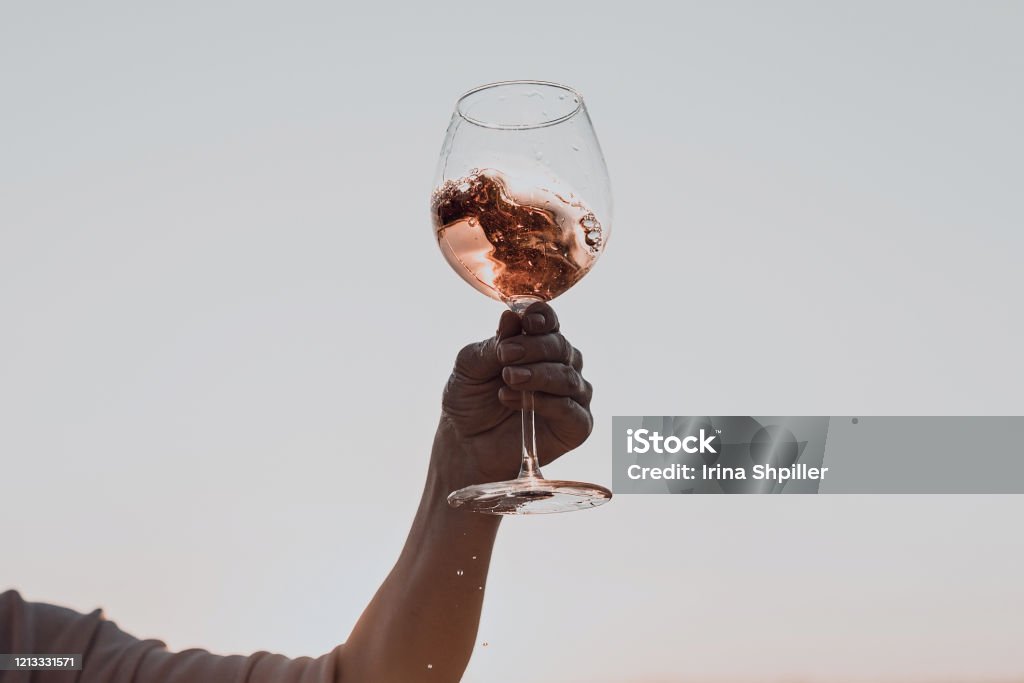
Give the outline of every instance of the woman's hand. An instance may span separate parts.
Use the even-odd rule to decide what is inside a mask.
[[[442,429],[451,429],[460,448],[451,456],[466,458],[466,463],[447,463],[463,472],[466,484],[512,479],[517,475],[521,461],[521,429],[520,410],[523,405],[524,391],[533,391],[538,453],[542,465],[579,446],[591,433],[593,421],[590,409],[592,386],[582,376],[582,355],[560,334],[558,319],[553,309],[546,303],[536,303],[527,308],[522,318],[510,311],[503,312],[495,337],[464,347],[459,354],[443,395]]]

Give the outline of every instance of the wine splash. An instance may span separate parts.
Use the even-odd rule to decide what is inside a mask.
[[[432,193],[431,211],[439,245],[449,263],[466,281],[484,294],[506,303],[518,297],[533,297],[550,300],[565,292],[588,272],[602,251],[606,237],[599,220],[585,205],[548,189],[535,187],[526,192],[513,190],[507,178],[495,169],[473,170],[463,178],[447,180]]]

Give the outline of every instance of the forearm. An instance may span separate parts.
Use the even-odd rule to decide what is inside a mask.
[[[403,683],[459,681],[474,649],[493,543],[501,518],[450,509],[445,499],[450,492],[473,481],[473,462],[449,425],[443,418],[435,437],[428,476],[416,516],[400,558],[357,623],[343,651],[342,683]]]

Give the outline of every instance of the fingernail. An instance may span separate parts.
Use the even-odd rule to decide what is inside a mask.
[[[546,323],[545,315],[536,313],[525,316],[524,323],[532,330],[543,330]]]
[[[503,369],[503,374],[505,381],[511,384],[516,384],[528,381],[532,376],[532,372],[530,369],[523,367],[507,367]]]
[[[504,363],[512,362],[525,356],[525,348],[519,344],[511,343],[504,343],[499,345],[498,350],[498,358]]]

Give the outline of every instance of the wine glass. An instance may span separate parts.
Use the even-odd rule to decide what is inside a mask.
[[[554,299],[580,280],[594,265],[606,245],[610,230],[612,203],[606,165],[581,94],[566,86],[544,81],[508,81],[479,86],[459,98],[441,150],[430,208],[438,243],[449,264],[470,285],[520,314],[532,303]],[[545,479],[541,474],[537,454],[532,392],[525,392],[522,413],[522,463],[519,476],[513,480],[469,486],[449,494],[448,502],[452,507],[493,514],[539,514],[585,509],[603,504],[613,496],[609,490],[596,484]]]

